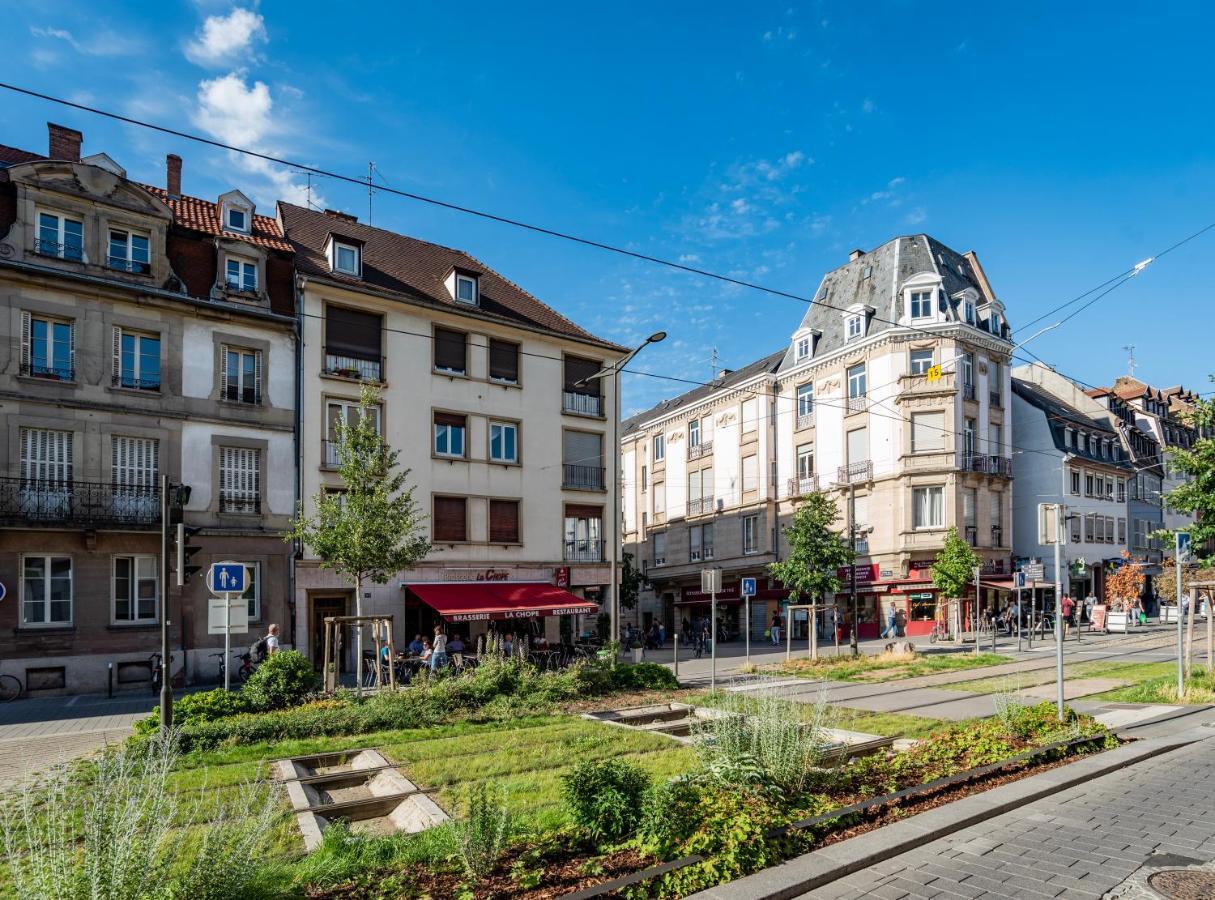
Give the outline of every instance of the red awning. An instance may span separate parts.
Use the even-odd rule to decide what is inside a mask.
[[[405,585],[409,590],[447,621],[481,621],[534,618],[570,614],[593,614],[599,611],[598,605],[584,600],[564,590],[545,583],[489,582],[461,582],[457,583]]]

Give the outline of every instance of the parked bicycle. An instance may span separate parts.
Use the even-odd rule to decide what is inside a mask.
[[[161,690],[161,684],[163,677],[162,655],[159,653],[153,653],[149,658],[151,666],[151,690],[154,695],[158,695]]]
[[[954,639],[944,622],[936,621],[929,635],[930,643],[936,643],[938,640],[943,641],[949,641]]]
[[[233,671],[233,677],[239,684],[245,684],[256,668],[252,660],[251,654],[247,652],[232,653],[235,658],[239,659],[242,663]],[[220,651],[209,655],[219,660],[219,683],[223,684],[226,667],[226,661],[224,653]]]
[[[0,676],[0,702],[9,702],[17,699],[24,693],[24,687],[21,680],[14,676],[5,674]]]

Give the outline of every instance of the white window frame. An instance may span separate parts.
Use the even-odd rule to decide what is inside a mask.
[[[350,275],[357,277],[361,274],[361,250],[359,246],[348,242],[334,241],[333,244],[331,265],[334,272]],[[353,256],[354,263],[352,267],[345,267],[341,265],[342,251],[349,251]]]
[[[909,350],[909,373],[914,376],[917,375],[925,375],[930,368],[935,364],[935,349],[931,348],[919,348]],[[926,366],[923,355],[927,354]]]
[[[665,460],[665,434],[659,434],[654,437],[653,442],[653,457],[655,462],[657,462]]]
[[[159,556],[144,554],[114,554],[111,559],[111,624],[115,626],[149,624],[159,621],[160,595],[160,573]],[[139,612],[139,584],[149,579],[138,574],[140,561],[150,561],[152,565],[151,580],[154,586],[151,616],[142,616]],[[117,595],[117,570],[120,560],[128,560],[130,565],[129,588],[132,594],[126,599],[131,615],[125,617],[119,617],[117,610],[119,599]]]
[[[224,209],[223,222],[223,229],[244,234],[250,234],[252,218],[252,214],[250,210],[243,206],[238,204],[227,204]],[[237,225],[232,222],[232,213],[239,213],[244,219],[243,225]]]
[[[262,404],[263,359],[261,350],[232,345],[222,344],[220,348],[221,352],[220,369],[220,400],[231,403],[237,403],[248,406],[258,405]],[[236,354],[238,358],[238,368],[236,381],[237,395],[235,399],[228,398],[229,366],[228,358],[230,354]],[[253,380],[253,394],[254,398],[251,402],[243,399],[247,387],[244,361],[246,357],[252,357],[254,365]]]
[[[331,468],[337,467],[340,462],[337,447],[338,442],[336,428],[333,427],[334,413],[348,426],[352,426],[361,414],[362,406],[361,401],[336,397],[327,397],[325,403],[323,426],[324,430],[325,452],[324,465]],[[377,404],[369,408],[373,413],[376,433],[382,435],[382,406]]]
[[[814,407],[814,391],[813,382],[809,382],[797,386],[796,390],[797,410],[797,416],[800,417],[813,413]]]
[[[248,620],[251,622],[260,621],[261,617],[260,591],[261,583],[261,561],[252,561],[248,566],[250,582],[242,596],[246,599]]]
[[[798,482],[810,480],[814,473],[814,443],[805,443],[800,445],[796,449],[796,470]]]
[[[39,553],[22,553],[20,560],[21,627],[29,629],[70,627],[74,625],[74,559],[71,554]],[[31,621],[26,616],[26,560],[31,558],[42,559],[45,563],[42,605],[46,619],[42,621]],[[69,617],[65,620],[51,620],[51,570],[53,561],[66,559],[69,564]]]
[[[846,332],[845,341],[849,341],[863,337],[863,318],[861,314],[853,314],[846,319],[845,328]]]
[[[163,383],[163,367],[160,357],[163,347],[162,337],[159,333],[142,331],[114,326],[113,335],[112,379],[114,386],[130,389],[155,392],[161,390]],[[141,361],[144,355],[141,351],[142,340],[157,340],[157,387],[142,387]],[[131,375],[132,386],[125,384],[127,380],[123,368],[123,356],[122,341],[127,335],[134,339],[133,364]]]
[[[752,555],[759,552],[758,537],[758,514],[753,514],[742,517],[742,537],[743,551],[744,555]]]
[[[691,419],[688,425],[688,444],[689,448],[699,447],[701,443],[701,428],[700,419]]]
[[[796,360],[800,362],[810,357],[810,337],[802,337],[797,340],[796,349]]]
[[[666,532],[658,532],[653,535],[654,539],[654,565],[657,566],[665,565],[666,561]]]
[[[944,495],[944,487],[940,485],[930,485],[912,488],[912,509],[913,517],[912,526],[914,530],[933,530],[943,528],[945,524]],[[935,504],[929,503],[930,507],[935,505],[935,510],[938,514],[936,521],[929,522],[921,520],[921,497],[927,498],[935,495],[938,499]]]
[[[965,323],[972,326],[976,325],[976,308],[975,303],[971,300],[968,299],[964,301],[964,313]]]
[[[519,462],[519,426],[517,422],[497,421],[491,420],[489,424],[489,458],[491,462],[502,464],[515,464]],[[500,455],[495,455],[494,449],[495,435],[496,430],[504,436],[508,431],[513,433],[514,452],[512,456]],[[506,441],[502,440],[503,449]]]
[[[263,453],[257,448],[219,446],[218,450],[220,455],[219,476],[220,485],[218,495],[220,515],[260,515],[263,497],[262,478]],[[251,461],[252,465],[235,465],[238,460]]]
[[[151,238],[148,233],[126,227],[110,226],[107,233],[106,254],[106,263],[107,267],[138,274],[151,274]],[[123,256],[115,256],[114,251],[115,235],[125,235]],[[144,259],[137,260],[135,254],[135,238],[141,238],[145,241]],[[120,265],[115,265],[116,260]]]
[[[35,378],[51,378],[63,381],[74,381],[76,377],[74,362],[75,342],[76,333],[75,320],[52,315],[38,314],[22,310],[22,334],[21,355],[22,371]],[[46,344],[47,348],[46,364],[42,372],[36,374],[33,369],[34,327],[35,321],[45,323],[47,330]],[[55,325],[66,325],[68,329],[68,345],[66,366],[55,355],[56,342],[53,333]],[[67,378],[60,377],[66,372]]]
[[[468,305],[478,305],[479,286],[477,278],[456,273],[454,284],[454,298],[457,302]],[[471,298],[465,298],[461,296],[461,287],[466,284],[469,286],[471,293]]]
[[[433,433],[432,448],[436,456],[445,458],[458,459],[466,458],[468,423],[466,417],[463,425],[457,425],[433,422]],[[458,432],[459,434],[460,451],[456,452],[451,450],[453,436]],[[441,436],[447,449],[440,449],[440,442]]]
[[[60,212],[37,209],[35,245],[36,252],[41,255],[78,262],[88,262],[85,246],[85,238],[83,222],[80,218]],[[80,226],[81,241],[80,254],[79,258],[66,254],[66,222],[71,222]],[[53,252],[45,252],[42,246],[42,220],[44,216],[56,219],[56,246]]]
[[[930,319],[934,317],[934,290],[914,290],[909,292],[909,309],[911,320],[917,320]]]
[[[227,254],[225,258],[224,283],[226,290],[241,293],[257,293],[259,280],[258,275],[258,267],[256,261],[249,258],[233,254]],[[236,279],[234,285],[231,269],[236,265]],[[252,287],[248,287],[251,276]]]
[[[865,363],[859,363],[847,368],[845,372],[849,399],[860,398],[867,396],[867,367]],[[854,393],[854,387],[858,388]]]

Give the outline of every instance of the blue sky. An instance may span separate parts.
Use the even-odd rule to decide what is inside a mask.
[[[824,271],[897,234],[926,231],[958,250],[977,250],[1014,328],[1215,220],[1215,118],[1212,114],[1212,4],[1032,3],[1005,5],[887,3],[441,4],[192,3],[183,5],[51,1],[8,6],[3,80],[355,176],[374,160],[385,183],[809,295]],[[722,365],[735,368],[786,343],[804,311],[803,305],[377,194],[372,223],[471,251],[596,333],[628,344],[661,327],[671,336],[635,364],[652,372],[707,379],[714,347]],[[1046,360],[1088,383],[1107,383],[1126,370],[1126,344],[1134,344],[1141,378],[1209,391],[1213,231],[1170,255],[1075,319],[1029,345]],[[165,152],[185,156],[185,191],[208,198],[238,186],[269,212],[276,197],[302,200],[305,180],[296,174],[0,91],[0,142],[43,151],[47,119],[84,130],[86,152],[106,151],[138,179],[162,184]],[[313,198],[367,218],[366,191],[322,179]],[[626,381],[626,413],[684,388],[635,375]]]

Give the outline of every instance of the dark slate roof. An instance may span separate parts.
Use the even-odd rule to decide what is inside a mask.
[[[1012,381],[1013,393],[1045,414],[1056,449],[1096,463],[1133,468],[1125,459],[1116,461],[1066,445],[1064,433],[1068,426],[1091,433],[1098,433],[1101,438],[1112,438],[1121,456],[1125,454],[1118,432],[1104,419],[1094,418],[1072,406],[1038,384],[1014,377]]]
[[[626,435],[640,427],[646,422],[682,407],[686,408],[718,392],[744,382],[761,373],[771,373],[776,371],[786,352],[782,349],[704,385],[699,386],[677,397],[663,401],[650,409],[630,417],[623,422],[621,434]]]
[[[972,261],[926,234],[897,237],[828,273],[821,281],[813,302],[804,315],[798,330],[811,329],[821,333],[814,352],[815,358],[834,351],[844,345],[845,309],[857,303],[872,307],[865,336],[872,336],[895,327],[901,313],[903,284],[917,274],[940,275],[945,292],[951,296],[968,288],[978,291],[981,303],[989,298],[987,288]],[[783,368],[794,366],[793,348],[789,347]]]
[[[0,168],[4,168],[33,161],[45,158],[41,155],[6,145],[0,145]]]
[[[279,201],[279,213],[288,239],[294,246],[298,270],[355,289],[370,288],[412,300],[425,300],[463,312],[534,327],[548,332],[593,342],[619,350],[623,349],[594,336],[466,252],[354,222],[348,217],[318,212]],[[363,242],[362,279],[330,271],[325,249],[331,232]],[[457,305],[443,283],[453,268],[479,274],[480,307]]]

